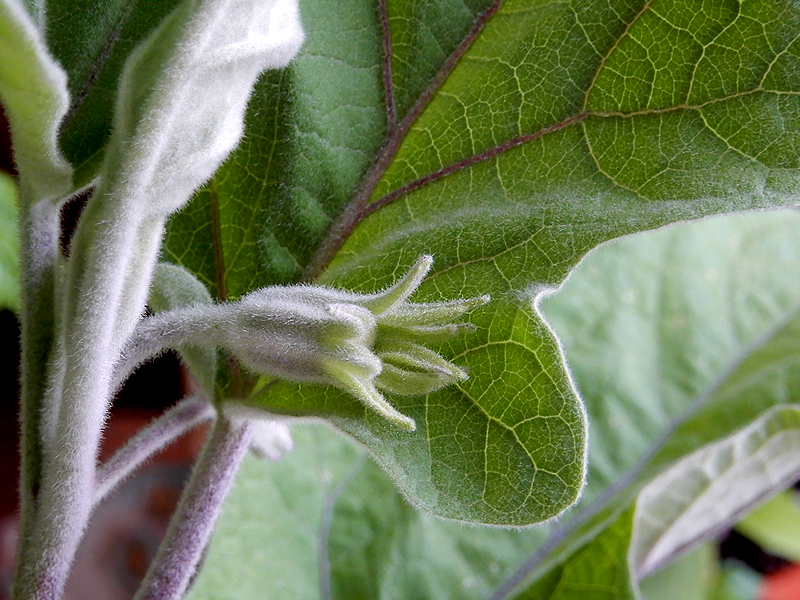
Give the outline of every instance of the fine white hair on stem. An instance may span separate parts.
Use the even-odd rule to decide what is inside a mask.
[[[202,397],[190,396],[180,401],[136,434],[115,454],[106,462],[99,467],[96,476],[96,486],[94,496],[94,504],[98,503],[125,478],[157,452],[182,435],[203,422],[213,419],[216,413],[212,405]]]
[[[225,499],[232,486],[237,471],[249,448],[251,425],[244,421],[231,421],[223,414],[217,419],[185,490],[177,510],[145,579],[134,600],[182,600],[206,548]]]

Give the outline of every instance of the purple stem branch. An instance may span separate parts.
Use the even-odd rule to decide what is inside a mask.
[[[203,398],[193,396],[185,398],[154,420],[132,438],[114,455],[97,469],[94,503],[98,503],[125,478],[148,459],[171,442],[204,421],[212,419],[215,414],[214,408]]]
[[[392,47],[391,32],[388,14],[387,4],[387,0],[379,0],[378,4],[383,41],[383,79],[385,94],[385,98],[387,117],[387,137],[392,137],[397,126],[397,117],[395,103],[392,68]]]
[[[238,469],[249,447],[250,425],[245,421],[232,421],[221,414],[218,418],[184,492],[180,503],[158,552],[140,589],[135,596],[135,600],[181,600],[185,593],[207,546],[224,501],[231,488]]]

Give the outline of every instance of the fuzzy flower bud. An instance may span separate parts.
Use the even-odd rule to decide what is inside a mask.
[[[245,296],[239,303],[229,306],[229,316],[221,326],[222,344],[251,370],[290,381],[332,385],[355,397],[368,407],[395,424],[409,430],[415,430],[414,420],[397,411],[378,390],[401,395],[424,394],[467,378],[466,372],[428,348],[424,344],[444,341],[469,328],[469,324],[452,322],[474,308],[489,301],[489,296],[446,302],[412,304],[406,301],[419,286],[433,263],[431,256],[423,256],[400,281],[383,292],[366,295],[309,285],[264,288]]]

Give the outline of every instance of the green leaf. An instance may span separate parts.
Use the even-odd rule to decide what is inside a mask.
[[[3,41],[0,51],[0,98],[7,116],[13,140],[14,158],[21,180],[23,199],[26,203],[44,199],[58,200],[69,191],[71,184],[71,168],[59,151],[56,141],[59,123],[66,112],[69,100],[64,72],[49,53],[41,31],[25,7],[16,0],[3,0],[0,4],[0,37]]]
[[[532,550],[544,538],[545,531],[515,531],[469,527],[439,519],[414,509],[398,493],[392,481],[361,451],[328,428],[297,426],[291,429],[296,448],[277,463],[248,459],[217,528],[207,560],[214,568],[203,569],[189,598],[228,598],[234,581],[236,597],[244,600],[269,598],[331,598],[357,600],[458,597],[467,600],[481,600],[513,570],[519,557]]]
[[[437,261],[419,296],[426,300],[493,294],[491,307],[473,313],[474,335],[437,349],[472,372],[470,382],[423,397],[390,400],[419,423],[417,433],[402,437],[374,422],[356,404],[329,390],[275,384],[257,399],[258,406],[280,414],[325,417],[366,445],[416,505],[445,517],[519,526],[552,517],[574,502],[582,483],[585,442],[582,408],[570,385],[556,341],[531,304],[536,293],[559,284],[586,252],[605,240],[679,220],[730,211],[793,204],[798,190],[796,38],[800,28],[796,6],[783,0],[762,0],[746,3],[609,1],[448,3],[434,9],[399,0],[382,9],[353,0],[345,4],[320,2],[303,7],[308,40],[298,60],[282,74],[263,79],[249,109],[246,142],[170,228],[165,255],[196,273],[220,299],[235,298],[261,285],[315,278],[322,283],[367,292],[387,286],[423,252]]]
[[[788,490],[777,495],[773,498],[755,509],[738,522],[736,529],[755,542],[767,552],[787,559],[796,562],[800,561],[800,507],[798,503],[796,491]]]
[[[0,171],[0,309],[10,309],[14,311],[19,311],[20,295],[19,239],[18,228],[17,192],[15,183],[12,177]]]
[[[525,590],[522,594],[515,596],[515,600],[631,600],[637,597],[632,586],[628,561],[628,549],[633,523],[634,510],[628,510],[590,542],[575,552],[555,568],[545,575],[534,585]]]
[[[127,220],[164,217],[180,209],[198,187],[212,175],[242,137],[244,113],[251,89],[263,69],[284,67],[295,54],[303,39],[296,4],[285,2],[226,4],[212,1],[184,0],[128,58],[121,80],[114,118],[113,131],[96,195],[122,196],[138,212]]]

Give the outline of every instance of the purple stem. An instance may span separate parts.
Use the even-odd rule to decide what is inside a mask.
[[[246,421],[233,422],[221,414],[218,418],[184,492],[180,503],[158,552],[139,591],[134,600],[181,600],[185,593],[201,559],[209,540],[225,499],[230,490],[239,467],[249,447],[250,427]]]
[[[113,456],[105,463],[98,468],[94,498],[95,505],[101,501],[110,491],[144,462],[171,442],[197,425],[212,418],[215,414],[214,408],[204,398],[196,397],[189,397],[183,399],[149,424],[132,438]]]
[[[383,80],[385,92],[385,98],[387,117],[387,136],[391,137],[393,135],[397,125],[392,69],[392,46],[391,33],[387,5],[387,0],[378,0],[379,10],[383,41]]]

